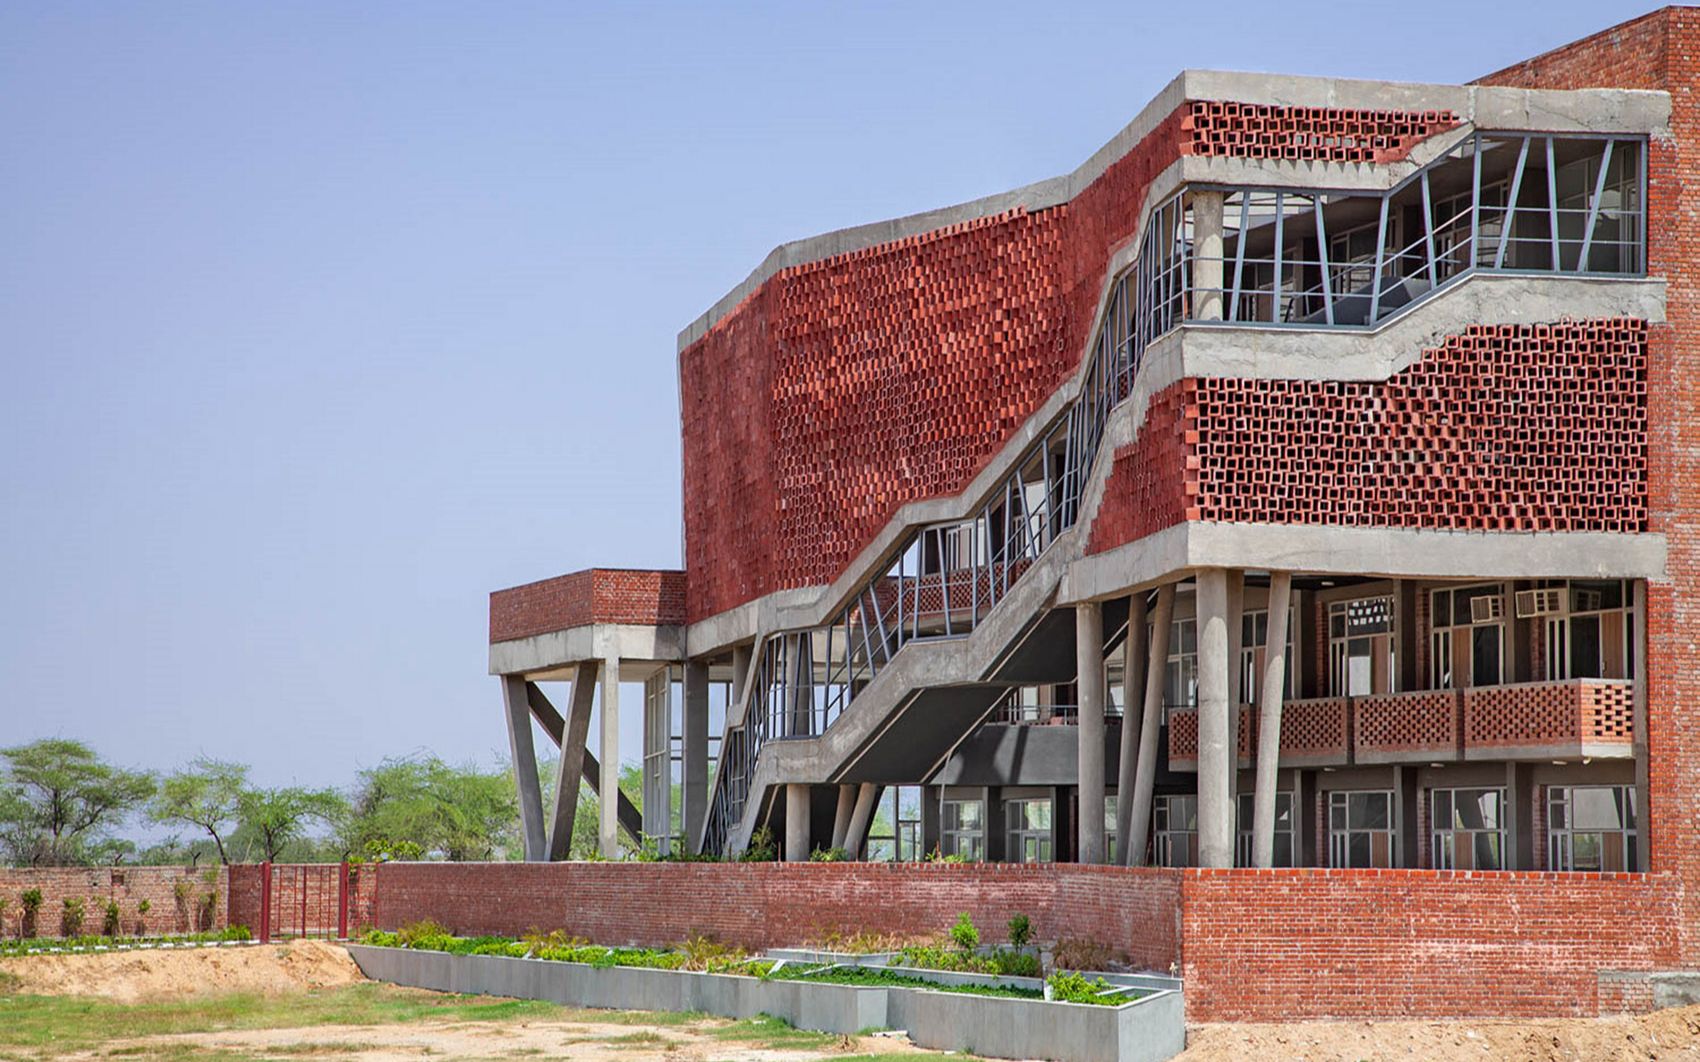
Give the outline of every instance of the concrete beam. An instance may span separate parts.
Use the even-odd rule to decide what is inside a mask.
[[[1096,602],[1088,602],[1075,607],[1076,630],[1078,718],[1077,722],[1078,772],[1078,858],[1081,863],[1098,864],[1105,862],[1104,810],[1105,804],[1105,720],[1106,674],[1103,653],[1102,609]]]
[[[533,715],[551,739],[559,745],[565,743],[566,721],[536,684],[530,684],[528,692]],[[616,786],[618,827],[625,831],[635,844],[642,841],[642,817],[635,804]],[[587,739],[581,743],[583,756],[580,778],[602,800],[600,761],[589,748]],[[585,697],[594,697],[595,682],[587,682],[583,688]],[[578,695],[579,688],[575,687],[574,696]]]

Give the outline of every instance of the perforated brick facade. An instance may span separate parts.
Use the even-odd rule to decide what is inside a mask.
[[[1585,743],[1629,745],[1633,737],[1633,693],[1629,682],[1579,681],[1470,688],[1462,692],[1462,717],[1465,740],[1476,749]]]
[[[1458,692],[1445,690],[1352,698],[1354,756],[1361,762],[1375,762],[1391,756],[1405,758],[1427,754],[1449,758],[1458,754],[1460,737],[1460,703]]]
[[[1418,362],[1384,382],[1299,381],[1219,377],[1182,380],[1159,394],[1134,443],[1119,450],[1088,550],[1099,553],[1165,527],[1180,513],[1193,520],[1474,530],[1639,532],[1648,529],[1648,326],[1639,320],[1612,319],[1525,326],[1476,326],[1425,352]],[[1146,463],[1186,473],[1159,477]]]
[[[1198,156],[1229,156],[1254,159],[1356,163],[1386,163],[1404,159],[1421,140],[1459,125],[1456,114],[1445,110],[1415,111],[1373,110],[1281,106],[1222,101],[1193,101],[1183,122],[1183,153]]]

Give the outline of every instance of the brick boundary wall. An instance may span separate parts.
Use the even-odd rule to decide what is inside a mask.
[[[1270,1021],[1287,1019],[1587,1015],[1634,1005],[1640,994],[1615,991],[1599,979],[1600,970],[1650,972],[1680,965],[1683,885],[1675,875],[1339,870],[1211,871],[1045,864],[440,864],[408,863],[377,868],[373,923],[388,930],[429,917],[459,933],[515,935],[555,928],[599,943],[661,946],[698,934],[750,948],[795,945],[836,932],[935,933],[967,910],[987,941],[1000,939],[1011,915],[1027,914],[1039,940],[1080,939],[1098,943],[1144,967],[1165,970],[1178,961],[1186,986],[1189,1021]]]
[[[121,932],[125,935],[138,934],[139,905],[145,898],[151,905],[144,924],[148,935],[164,935],[224,928],[227,914],[228,878],[224,868],[171,866],[0,868],[0,896],[9,900],[0,921],[0,937],[13,938],[22,933],[22,892],[39,887],[43,895],[34,936],[60,937],[63,902],[67,897],[85,899],[83,934],[100,934],[106,901],[116,900],[120,907]],[[197,921],[196,905],[208,890],[218,897],[211,924],[204,926]],[[188,881],[192,889],[186,906],[177,903],[177,883]],[[210,869],[215,876],[210,884],[205,878]]]

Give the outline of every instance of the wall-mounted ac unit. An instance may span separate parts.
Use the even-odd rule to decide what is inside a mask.
[[[1493,622],[1503,618],[1503,598],[1499,595],[1474,597],[1470,602],[1472,623],[1476,624]]]
[[[1520,618],[1543,616],[1556,614],[1562,611],[1563,590],[1560,587],[1516,592],[1516,615]]]

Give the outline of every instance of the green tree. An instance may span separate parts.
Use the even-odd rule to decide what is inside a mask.
[[[154,778],[146,772],[131,771],[108,764],[82,742],[54,738],[0,750],[5,765],[3,787],[7,795],[0,799],[0,812],[10,817],[1,829],[13,860],[20,863],[63,865],[85,861],[105,831],[148,800],[155,788]]]
[[[286,847],[305,838],[311,823],[336,824],[346,813],[347,804],[344,797],[334,789],[310,789],[298,787],[244,789],[238,801],[237,833],[253,847],[263,861],[275,861]]]
[[[390,759],[360,773],[345,837],[350,848],[364,853],[415,855],[454,861],[487,860],[509,852],[517,835],[518,804],[511,772],[501,769],[485,771],[471,764],[454,766],[433,755]]]
[[[237,825],[243,796],[247,789],[248,768],[241,764],[202,757],[163,778],[148,810],[150,819],[156,823],[193,826],[210,835],[221,864],[230,862],[225,839]]]

